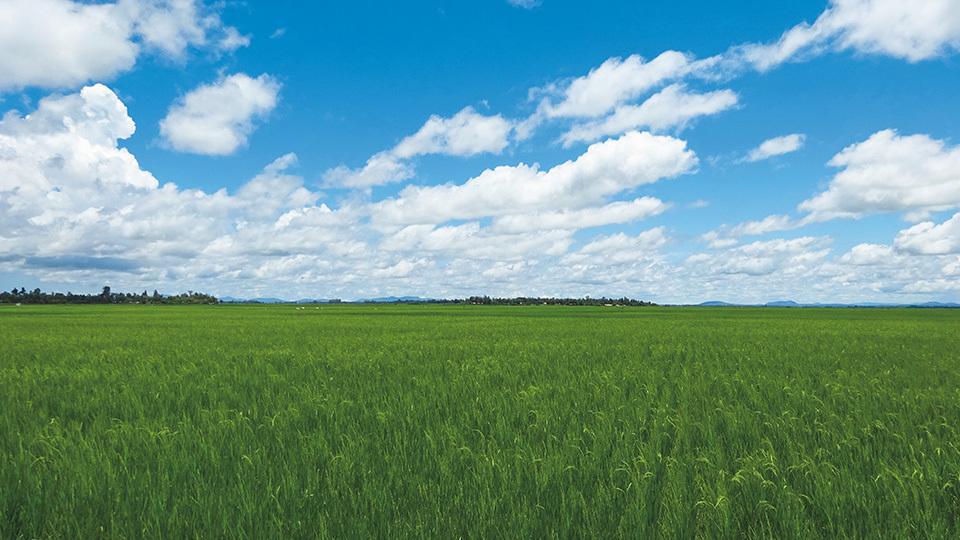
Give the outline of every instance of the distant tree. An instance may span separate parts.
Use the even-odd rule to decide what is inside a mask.
[[[25,288],[15,288],[8,292],[0,292],[0,303],[61,304],[105,304],[112,303],[121,304],[148,303],[171,304],[216,304],[220,302],[216,297],[199,292],[191,291],[190,296],[186,293],[171,297],[163,297],[155,290],[152,298],[146,296],[146,290],[143,294],[112,292],[110,287],[105,286],[101,293],[88,295],[76,294],[69,292],[65,295],[61,293],[44,293],[38,288],[28,293]]]

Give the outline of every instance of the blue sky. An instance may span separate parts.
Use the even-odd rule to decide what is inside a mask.
[[[117,290],[203,291],[221,296],[349,299],[392,295],[625,296],[661,302],[960,301],[960,154],[956,136],[960,89],[960,5],[950,0],[840,0],[789,2],[582,2],[499,0],[342,3],[149,1],[0,0],[0,286],[93,293],[106,284]]]

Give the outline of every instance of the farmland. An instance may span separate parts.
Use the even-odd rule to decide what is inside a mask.
[[[613,308],[389,305],[235,306],[1,306],[0,314],[0,539],[23,538],[948,538],[960,533],[960,310]]]

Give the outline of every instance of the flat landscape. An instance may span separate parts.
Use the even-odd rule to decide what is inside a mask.
[[[2,306],[0,319],[0,538],[916,538],[949,538],[960,534],[960,310],[645,308],[374,305],[232,306]]]

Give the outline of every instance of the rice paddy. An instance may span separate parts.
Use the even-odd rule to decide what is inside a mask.
[[[0,314],[0,538],[952,538],[960,534],[960,310],[928,310],[442,306],[345,304],[316,306],[1,306]]]

